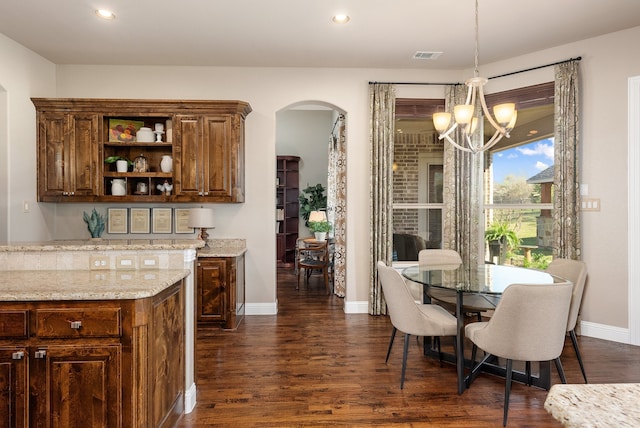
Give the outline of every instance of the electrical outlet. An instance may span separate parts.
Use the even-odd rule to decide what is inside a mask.
[[[90,270],[104,270],[109,269],[109,260],[108,256],[104,255],[94,255],[90,256]]]
[[[135,256],[117,256],[116,259],[116,269],[127,269],[131,270],[136,269]]]

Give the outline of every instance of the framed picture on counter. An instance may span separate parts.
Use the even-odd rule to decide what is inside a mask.
[[[176,208],[174,211],[174,233],[179,234],[189,234],[194,233],[194,229],[189,226],[189,209],[180,209]]]
[[[107,232],[109,234],[124,234],[128,233],[128,208],[108,208],[107,213],[108,211]]]
[[[130,233],[137,233],[150,234],[150,208],[130,208]]]
[[[152,233],[156,234],[160,234],[164,233],[166,234],[171,233],[172,229],[172,208],[152,208]]]

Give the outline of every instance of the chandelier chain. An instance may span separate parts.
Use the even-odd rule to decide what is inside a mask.
[[[478,63],[479,53],[479,27],[478,0],[475,0],[475,63],[474,76],[477,77],[479,76],[479,67]]]

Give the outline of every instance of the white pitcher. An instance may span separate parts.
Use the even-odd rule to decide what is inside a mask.
[[[126,195],[126,183],[125,179],[113,179],[112,181],[111,190],[111,194],[115,196],[122,196]]]

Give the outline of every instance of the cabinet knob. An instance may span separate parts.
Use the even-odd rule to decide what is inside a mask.
[[[20,360],[24,358],[24,351],[18,351],[12,353],[12,359],[15,360]]]
[[[34,358],[38,359],[42,359],[46,358],[46,350],[39,350],[34,353]]]
[[[71,329],[79,330],[82,326],[82,321],[71,321],[70,325]]]

